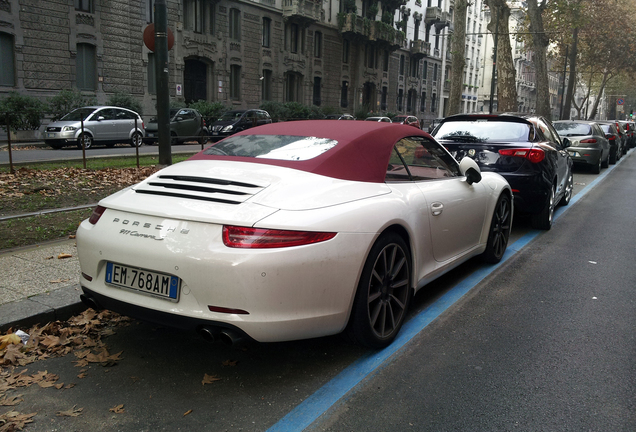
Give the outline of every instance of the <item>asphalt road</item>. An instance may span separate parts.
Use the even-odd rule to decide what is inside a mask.
[[[250,343],[237,347],[206,343],[197,335],[135,322],[105,339],[111,353],[123,351],[121,362],[114,367],[89,366],[86,377],[79,379],[73,356],[44,360],[26,367],[33,373],[46,370],[60,376],[59,382],[77,384],[69,389],[40,388],[36,385],[18,390],[25,401],[9,409],[27,413],[38,412],[27,431],[299,431],[306,426],[313,431],[540,431],[636,431],[634,336],[636,316],[636,271],[633,266],[636,231],[636,158],[632,154],[600,178],[577,170],[575,192],[596,182],[562,211],[549,232],[532,232],[520,219],[514,223],[521,232],[506,261],[498,267],[484,267],[474,259],[431,284],[417,296],[403,333],[413,332],[413,338],[398,342],[396,351],[370,352],[348,343],[337,336],[297,342],[270,344]],[[454,302],[441,302],[475,273],[486,272],[485,278],[470,288]],[[60,417],[55,414],[75,406],[84,409],[78,417]],[[201,384],[206,373],[220,379],[209,384]],[[123,403],[125,411],[119,415],[108,410]]]

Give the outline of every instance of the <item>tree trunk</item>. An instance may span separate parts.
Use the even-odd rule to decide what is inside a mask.
[[[491,10],[491,14],[490,21],[487,26],[488,30],[492,33],[498,32],[498,42],[495,48],[497,51],[496,74],[497,80],[497,112],[514,112],[518,111],[516,86],[516,72],[513,60],[509,32],[509,25],[510,9],[505,0],[484,0],[484,2]]]
[[[465,66],[465,41],[466,15],[468,4],[468,0],[457,0],[455,5],[454,24],[454,33],[451,40],[452,66],[451,75],[451,83],[449,100],[448,115],[458,114],[462,112],[461,107],[461,98],[464,84],[463,73]]]
[[[528,0],[528,12],[530,20],[530,31],[532,34],[534,58],[536,75],[536,88],[537,94],[536,109],[536,113],[550,120],[552,115],[550,104],[549,83],[546,54],[549,40],[544,31],[542,14],[546,4],[544,0],[540,6],[537,5],[537,0]]]
[[[563,113],[564,115],[564,119],[570,119],[572,101],[574,96],[574,88],[576,80],[576,63],[578,52],[577,54],[578,34],[578,28],[575,27],[573,30],[573,39],[570,53],[570,57],[569,61],[570,65],[570,71],[568,81],[566,96]]]
[[[593,105],[592,110],[588,118],[588,120],[592,120],[595,118],[597,111],[605,86],[609,80],[610,78],[610,71],[606,70],[603,75],[603,77],[599,90],[598,94],[595,100]]]

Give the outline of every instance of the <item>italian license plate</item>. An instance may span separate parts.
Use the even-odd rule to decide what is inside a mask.
[[[147,133],[147,137],[154,137],[154,133]]]
[[[123,288],[173,301],[178,301],[181,281],[178,277],[170,275],[108,262],[106,268],[105,282],[110,285]]]
[[[56,137],[55,136],[55,134],[53,133],[47,133],[47,137],[50,138]]]

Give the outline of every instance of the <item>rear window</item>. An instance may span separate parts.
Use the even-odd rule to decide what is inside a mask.
[[[591,126],[587,124],[575,123],[557,123],[559,122],[553,124],[559,135],[563,137],[576,136],[581,136],[592,135]]]
[[[496,121],[480,119],[472,121],[453,121],[442,123],[434,133],[436,139],[476,142],[524,142],[533,141],[534,135],[534,129],[530,124],[505,121]]]
[[[611,125],[609,124],[599,124],[600,128],[606,133],[613,133],[613,131],[611,129]]]
[[[336,140],[314,137],[278,135],[245,135],[243,136],[232,136],[206,149],[203,154],[207,155],[222,156],[229,156],[262,158],[291,161],[299,161],[308,160],[318,156],[324,153],[338,144]]]

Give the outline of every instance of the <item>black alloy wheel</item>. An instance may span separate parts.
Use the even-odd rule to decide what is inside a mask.
[[[494,210],[489,232],[486,249],[482,256],[483,261],[493,264],[498,263],[502,258],[506,250],[512,225],[511,223],[512,217],[511,200],[509,194],[503,193],[498,200]]]
[[[566,183],[564,193],[559,203],[560,206],[564,206],[568,205],[570,201],[573,194],[573,174],[571,170],[570,170],[567,182]]]
[[[367,347],[376,349],[388,346],[395,338],[404,322],[411,296],[411,268],[410,253],[406,244],[400,236],[394,233],[388,233],[380,237],[373,246],[365,264],[358,287],[347,331],[352,340]]]
[[[591,173],[595,174],[599,174],[601,171],[602,160],[602,156],[599,156],[599,158],[597,162],[593,165],[591,167]]]
[[[548,199],[544,207],[541,212],[532,216],[531,224],[534,229],[546,230],[550,230],[552,226],[555,203],[555,191],[554,186],[550,188]]]

